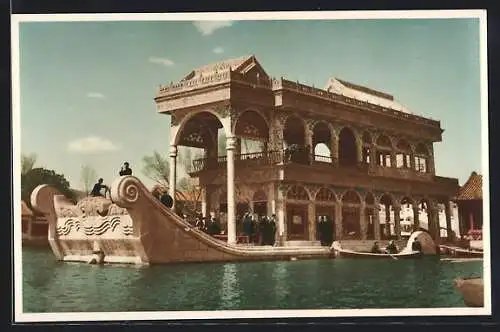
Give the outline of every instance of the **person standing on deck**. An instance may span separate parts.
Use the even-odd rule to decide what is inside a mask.
[[[124,162],[124,164],[120,170],[119,173],[120,176],[123,176],[132,175],[132,170],[133,169],[129,168],[129,164],[128,162]]]

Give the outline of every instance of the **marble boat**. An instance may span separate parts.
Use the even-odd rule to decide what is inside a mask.
[[[310,246],[282,247],[232,245],[217,239],[193,227],[186,221],[175,214],[152,195],[146,187],[135,176],[124,176],[116,179],[111,186],[111,199],[100,197],[86,197],[75,204],[62,195],[54,188],[48,185],[38,186],[33,192],[31,198],[32,205],[46,215],[49,223],[48,239],[53,252],[58,260],[65,261],[96,263],[155,264],[193,262],[254,261],[265,260],[291,260],[327,258],[334,257],[329,247]]]
[[[458,278],[454,280],[454,286],[462,296],[465,304],[470,307],[484,307],[484,286],[482,278]]]

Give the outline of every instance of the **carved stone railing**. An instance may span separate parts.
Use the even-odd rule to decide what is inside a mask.
[[[325,98],[330,100],[337,101],[351,105],[364,107],[385,114],[389,114],[402,119],[408,120],[412,120],[419,123],[435,126],[440,126],[439,121],[412,114],[370,103],[356,99],[344,96],[340,94],[329,92],[325,90],[313,87],[281,78],[272,80],[272,90],[278,90],[285,89],[295,91],[312,96]]]
[[[167,95],[201,88],[222,83],[229,82],[231,78],[231,74],[229,69],[207,76],[205,76],[195,79],[191,80],[187,80],[176,83],[171,83],[170,85],[160,86],[157,96],[159,97]]]

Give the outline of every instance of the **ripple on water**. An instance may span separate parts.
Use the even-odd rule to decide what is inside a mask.
[[[463,301],[451,283],[457,276],[482,275],[482,261],[476,261],[457,264],[432,259],[396,261],[350,260],[346,259],[273,262],[190,264],[169,265],[140,268],[129,266],[98,266],[55,262],[52,252],[25,248],[23,252],[23,302],[25,312],[117,311],[269,309],[379,308],[464,307]]]

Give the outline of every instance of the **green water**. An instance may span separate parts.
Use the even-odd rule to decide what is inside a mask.
[[[421,260],[380,261],[339,259],[335,260],[314,260],[287,262],[276,262],[185,264],[148,267],[116,266],[98,266],[56,262],[50,250],[23,248],[23,312],[139,311],[258,309],[320,309],[464,307],[462,299],[453,287],[452,280],[458,276],[482,276],[482,261],[452,263],[429,257]]]

